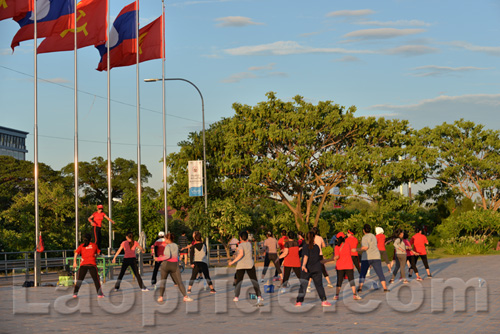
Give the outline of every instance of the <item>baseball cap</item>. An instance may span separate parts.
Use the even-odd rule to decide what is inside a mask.
[[[158,237],[159,236],[163,237],[165,234],[163,231],[161,231],[158,233]]]
[[[345,238],[345,234],[342,232],[338,232],[340,233],[337,233],[336,237],[338,238],[341,237]]]
[[[103,205],[100,204],[98,205],[97,206],[98,209],[103,209]]]

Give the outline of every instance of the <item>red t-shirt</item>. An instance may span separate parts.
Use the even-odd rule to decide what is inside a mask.
[[[385,245],[386,236],[382,233],[377,235],[376,234],[377,244],[379,251],[384,251],[386,250]]]
[[[354,236],[351,236],[346,239],[346,242],[350,243],[349,244],[351,249],[357,248],[359,242],[358,241]],[[351,256],[359,256],[357,251],[351,251]]]
[[[288,267],[300,267],[301,263],[299,255],[299,246],[297,241],[287,241],[283,247],[288,248],[288,253],[286,257],[284,259],[283,266]]]
[[[96,266],[96,259],[95,261],[96,254],[100,254],[100,251],[95,243],[90,242],[85,248],[84,244],[79,245],[79,246],[75,252],[76,253],[81,255],[82,259],[80,263],[80,267],[81,266],[91,265]]]
[[[121,243],[121,245],[124,249],[125,253],[124,257],[127,258],[134,258],[136,257],[135,250],[139,245],[140,244],[136,241],[134,241],[132,248],[129,245],[129,241],[126,240]]]
[[[154,253],[156,257],[159,257],[164,255],[165,244],[163,238],[159,238],[151,247],[152,251],[156,249],[155,253]]]
[[[335,256],[339,256],[339,258],[336,263],[336,269],[339,270],[345,270],[354,269],[353,261],[352,260],[351,255],[350,244],[346,242],[345,242],[340,246],[336,246],[335,249]]]
[[[95,212],[92,214],[94,223],[93,226],[101,227],[102,226],[102,222],[104,218],[107,215],[103,212]]]
[[[428,243],[426,236],[420,233],[416,233],[411,239],[410,242],[416,252],[420,255],[425,255],[427,254],[425,245]]]
[[[287,236],[283,236],[278,240],[278,244],[280,248],[280,250],[282,250],[286,247],[284,246],[285,244],[285,239],[287,239]]]

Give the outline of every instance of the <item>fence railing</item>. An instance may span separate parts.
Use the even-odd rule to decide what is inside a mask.
[[[0,252],[0,272],[6,276],[11,274],[14,275],[20,270],[24,271],[24,274],[27,274],[34,269],[34,252]],[[63,269],[66,263],[66,258],[74,256],[74,250],[48,250],[41,253],[41,270],[48,274],[50,269]],[[210,244],[210,260],[216,260],[218,264],[224,261],[229,257],[225,248],[222,244]],[[253,243],[254,255],[254,260],[258,261],[261,259],[260,252],[261,243]],[[146,254],[143,258],[144,262],[152,260],[150,254]],[[111,254],[115,254],[116,249],[113,249]]]

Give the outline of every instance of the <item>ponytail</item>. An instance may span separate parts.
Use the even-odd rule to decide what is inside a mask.
[[[308,247],[309,249],[313,249],[314,245],[315,233],[312,231],[311,231],[307,233]]]
[[[133,233],[129,231],[130,232],[127,232],[126,236],[130,239],[129,244],[129,248],[130,246],[131,250],[134,245],[134,237]]]

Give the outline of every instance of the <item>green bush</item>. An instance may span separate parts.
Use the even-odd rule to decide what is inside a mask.
[[[446,253],[453,255],[472,255],[487,254],[492,252],[494,246],[494,242],[493,238],[484,236],[464,236],[460,237],[452,238],[445,240],[440,241],[444,246]]]
[[[334,252],[334,250],[332,246],[328,246],[322,249],[323,253],[323,255],[324,259],[328,259],[331,258]]]
[[[451,216],[443,221],[443,223],[436,228],[438,235],[445,240],[457,238],[462,236],[485,237],[490,237],[496,234],[497,236],[500,232],[500,214],[496,212],[484,210],[473,210],[471,211],[467,211],[457,216]]]

